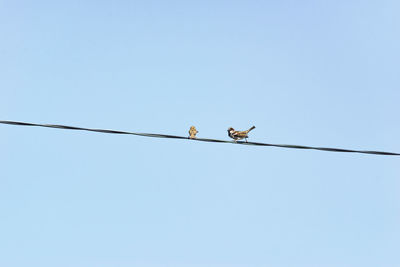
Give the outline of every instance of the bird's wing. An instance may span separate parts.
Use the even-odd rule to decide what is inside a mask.
[[[237,131],[233,133],[234,136],[243,137],[247,136],[247,131]]]

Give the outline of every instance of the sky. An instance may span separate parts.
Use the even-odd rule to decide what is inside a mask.
[[[0,119],[186,136],[190,125],[197,126],[199,137],[229,140],[226,128],[245,129],[257,126],[250,134],[250,141],[400,152],[399,64],[400,60],[400,2],[396,0],[364,1],[293,1],[122,1],[44,1],[0,0]],[[25,266],[96,267],[161,266],[286,267],[400,266],[400,158],[396,157],[222,144],[5,125],[0,125],[0,265],[10,267]]]

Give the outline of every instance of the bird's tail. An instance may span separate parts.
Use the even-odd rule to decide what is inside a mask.
[[[249,132],[257,127],[253,126],[251,128],[246,131]]]

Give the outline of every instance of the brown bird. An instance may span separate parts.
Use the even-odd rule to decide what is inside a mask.
[[[189,138],[191,139],[195,139],[196,137],[196,135],[198,132],[195,127],[196,126],[191,126],[188,133],[189,133]]]
[[[232,138],[236,143],[237,141],[238,140],[245,139],[247,143],[248,133],[257,127],[253,126],[251,128],[245,131],[238,131],[234,130],[231,126],[228,130],[228,136]]]

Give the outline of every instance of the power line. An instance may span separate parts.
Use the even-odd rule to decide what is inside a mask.
[[[400,153],[376,151],[354,150],[338,148],[316,147],[297,145],[277,144],[273,144],[254,142],[238,142],[222,140],[214,139],[202,138],[190,139],[187,137],[171,135],[161,134],[144,133],[121,131],[117,130],[99,129],[84,128],[80,127],[62,125],[48,124],[40,124],[23,122],[9,121],[0,121],[1,124],[17,125],[22,126],[33,126],[42,127],[63,129],[70,130],[76,130],[96,132],[111,134],[120,134],[141,136],[159,138],[183,139],[195,141],[236,144],[254,146],[263,146],[276,147],[298,149],[304,149],[325,151],[334,152],[360,153],[367,154],[383,155],[394,156],[400,156]]]

